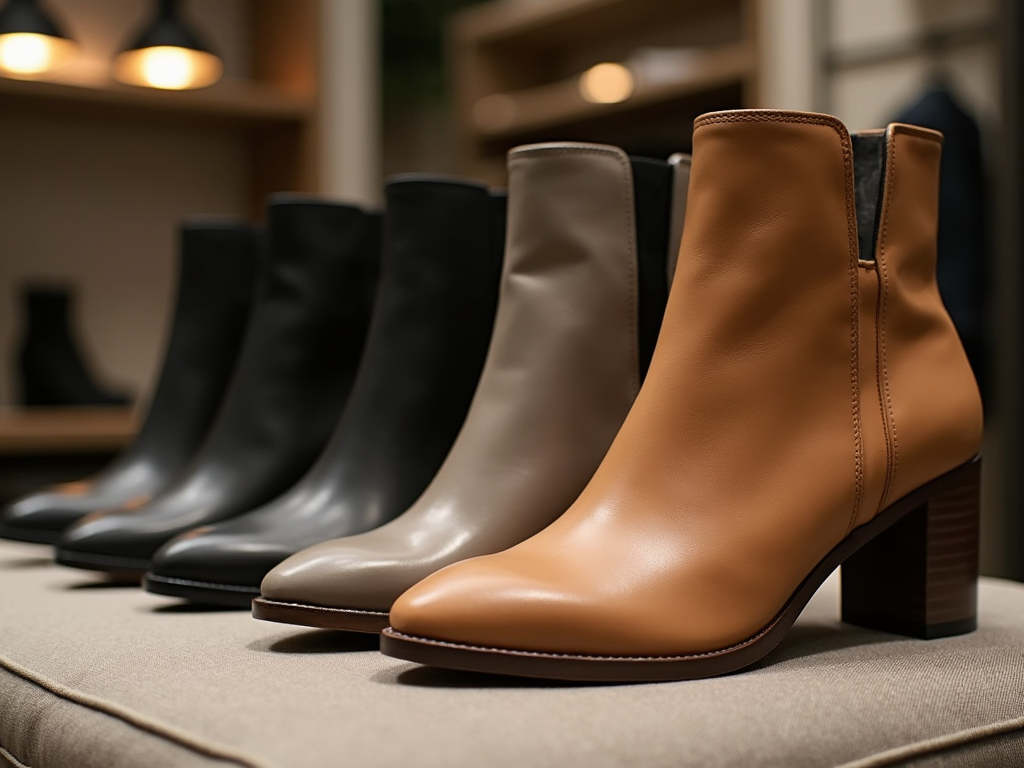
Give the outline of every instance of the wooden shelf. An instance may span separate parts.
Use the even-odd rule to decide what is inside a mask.
[[[758,0],[498,0],[461,11],[453,20],[449,38],[455,100],[455,131],[461,172],[491,184],[505,184],[505,151],[519,143],[570,140],[615,144],[632,153],[659,156],[688,148],[693,118],[705,111],[758,105]],[[628,66],[634,76],[634,90],[628,98],[615,104],[588,102],[579,90],[580,76],[595,64],[614,61]]]
[[[460,14],[453,30],[456,36],[472,38],[478,44],[484,45],[509,43],[527,46],[560,45],[569,40],[613,34],[625,27],[647,26],[668,18],[678,18],[680,13],[691,13],[716,4],[720,0],[658,0],[639,2],[635,0],[500,0],[467,9]]]
[[[753,74],[756,66],[754,53],[748,45],[740,43],[703,51],[677,79],[647,84],[640,78],[632,97],[617,103],[590,103],[580,93],[577,76],[550,84],[501,95],[505,101],[511,117],[496,125],[481,124],[477,116],[477,128],[484,137],[496,139],[511,139],[545,129],[553,129],[674,101],[734,83],[740,83]]]
[[[34,408],[0,409],[0,455],[9,456],[39,454],[66,454],[116,451],[126,446],[134,436],[138,427],[136,412],[130,408],[90,408],[69,407],[65,408]]]
[[[162,120],[170,119],[189,122],[223,122],[241,124],[294,123],[310,119],[314,106],[311,99],[302,99],[254,84],[224,82],[206,90],[177,92],[124,86],[114,83],[103,85],[88,85],[0,78],[0,109],[14,108],[50,111],[64,116],[97,114],[107,116],[154,116]]]

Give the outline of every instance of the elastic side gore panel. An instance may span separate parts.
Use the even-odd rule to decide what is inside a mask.
[[[882,202],[882,188],[885,176],[886,154],[886,136],[882,133],[870,133],[851,135],[854,164],[854,176],[859,252],[859,259],[867,261],[874,261]]]

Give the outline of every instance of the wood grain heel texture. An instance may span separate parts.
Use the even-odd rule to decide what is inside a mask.
[[[842,564],[842,617],[845,622],[888,632],[927,639],[963,634],[976,629],[981,459],[977,459],[951,473],[944,487],[863,547]]]

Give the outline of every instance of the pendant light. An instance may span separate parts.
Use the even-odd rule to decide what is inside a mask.
[[[79,48],[77,44],[63,33],[55,23],[34,0],[10,0],[0,13],[0,72],[7,76],[18,78],[30,78],[39,76],[65,65],[77,56]]]
[[[202,88],[213,84],[219,80],[223,71],[222,61],[192,31],[181,17],[179,0],[158,0],[156,16],[134,43],[115,58],[115,77],[123,83],[161,89],[178,90]]]

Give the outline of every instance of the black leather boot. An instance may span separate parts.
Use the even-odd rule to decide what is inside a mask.
[[[57,285],[49,286],[26,286],[23,293],[26,328],[19,355],[20,370],[21,402],[27,406],[124,406],[130,401],[128,395],[100,386],[88,369],[72,330],[70,317],[72,294],[69,288]]]
[[[58,542],[57,561],[65,565],[136,574],[145,573],[154,552],[170,538],[198,526],[240,515],[268,502],[297,482],[322,452],[351,389],[368,326],[379,255],[379,219],[353,207],[288,196],[274,196],[268,208],[269,265],[230,387],[214,425],[198,454],[171,485],[137,510],[116,509],[71,527]]]
[[[480,185],[420,177],[393,180],[386,188],[387,208],[384,221],[384,272],[367,349],[351,399],[327,450],[306,477],[284,496],[258,510],[228,522],[191,532],[171,542],[156,555],[145,585],[151,591],[197,601],[248,608],[265,574],[289,555],[318,541],[375,528],[402,513],[424,490],[444,460],[464,420],[483,367],[496,310],[504,235],[505,195],[492,196]]]
[[[249,225],[196,222],[181,228],[177,301],[160,376],[145,419],[135,441],[108,467],[94,477],[32,494],[12,503],[0,515],[0,538],[55,544],[63,529],[90,513],[119,506],[139,506],[165,487],[194,455],[210,427],[234,369],[255,294],[258,271],[255,231]]]

